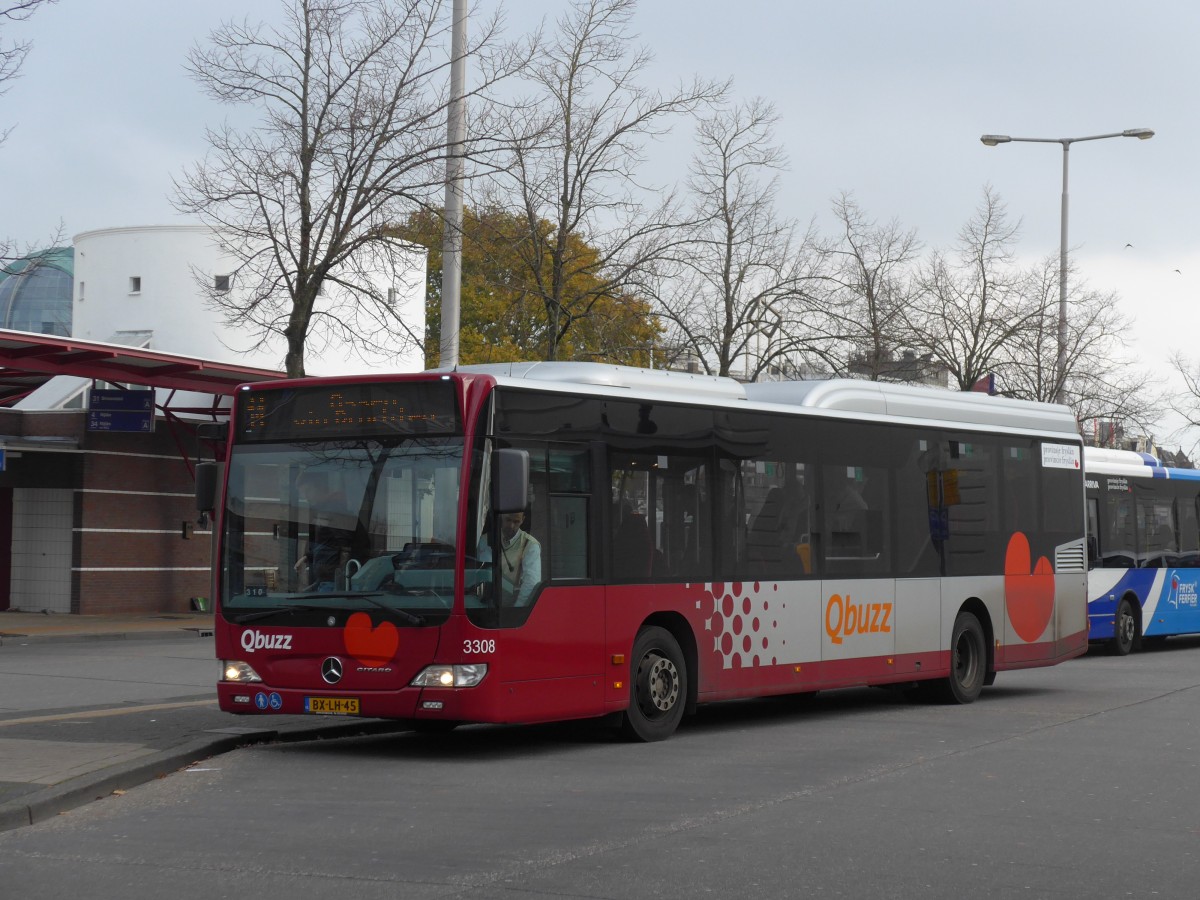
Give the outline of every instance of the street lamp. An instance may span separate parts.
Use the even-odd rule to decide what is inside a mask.
[[[1011,142],[1059,143],[1063,147],[1063,165],[1060,242],[1060,293],[1058,326],[1055,401],[1061,403],[1065,402],[1064,388],[1067,357],[1067,265],[1068,243],[1068,170],[1069,150],[1071,143],[1119,137],[1134,137],[1144,141],[1154,136],[1154,131],[1147,128],[1135,128],[1119,132],[1081,137],[1052,139],[1012,137],[1007,135],[984,134],[979,140],[988,147]]]

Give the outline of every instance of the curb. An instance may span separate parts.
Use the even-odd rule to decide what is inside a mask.
[[[196,762],[248,746],[384,734],[411,730],[407,723],[385,720],[368,720],[363,722],[318,726],[314,728],[282,732],[271,730],[251,731],[218,737],[201,739],[124,764],[115,765],[53,785],[0,805],[0,832],[38,823],[92,802],[171,774]]]
[[[130,641],[143,640],[169,640],[212,637],[213,633],[212,627],[190,626],[172,630],[116,632],[45,634],[33,633],[29,634],[10,631],[0,631],[0,646],[9,641],[23,643],[79,643],[124,640]]]

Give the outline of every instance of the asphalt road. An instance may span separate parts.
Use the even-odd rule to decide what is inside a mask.
[[[708,706],[665,744],[621,744],[595,724],[468,728],[437,738],[408,733],[248,747],[197,763],[175,774],[41,823],[0,834],[0,883],[5,897],[171,898],[372,898],[887,897],[891,898],[1196,897],[1200,860],[1200,639],[1177,639],[1159,649],[1118,660],[1098,654],[1051,669],[1002,674],[975,705],[962,707],[915,704],[881,689],[829,692],[802,704],[766,700]]]
[[[88,635],[79,640],[5,638],[0,647],[0,831],[40,821],[119,790],[125,790],[176,771],[190,763],[244,744],[397,729],[391,722],[287,716],[248,720],[230,716],[217,709],[214,686],[217,675],[212,639],[181,630],[170,636],[151,631],[127,640],[106,635]]]

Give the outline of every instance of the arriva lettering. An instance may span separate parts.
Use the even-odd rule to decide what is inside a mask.
[[[292,635],[270,634],[262,633],[252,629],[248,629],[242,632],[240,641],[242,649],[248,653],[252,653],[258,650],[291,650]]]
[[[857,634],[884,633],[891,633],[890,619],[893,607],[893,603],[853,603],[849,595],[844,598],[838,593],[830,596],[827,602],[825,613],[825,631],[834,645],[842,644],[844,638]]]

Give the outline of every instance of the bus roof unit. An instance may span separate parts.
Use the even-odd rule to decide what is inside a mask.
[[[539,382],[549,387],[586,389],[599,386],[628,390],[633,394],[669,402],[689,399],[732,404],[749,402],[787,407],[1024,429],[1078,436],[1078,426],[1069,407],[930,387],[848,379],[823,379],[743,384],[730,377],[585,362],[518,362],[461,366],[456,371],[491,375],[502,381]]]

